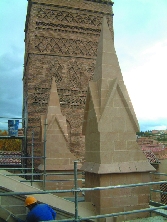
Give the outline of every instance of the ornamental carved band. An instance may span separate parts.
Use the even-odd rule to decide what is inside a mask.
[[[37,11],[37,17],[41,19],[45,19],[45,21],[58,22],[64,23],[68,23],[66,24],[72,23],[76,25],[79,24],[79,25],[84,27],[86,25],[90,25],[94,27],[99,27],[99,26],[101,23],[101,17],[103,16],[99,16],[89,15],[81,13],[81,14],[69,12],[69,9],[65,11],[66,10],[58,10],[38,8]],[[50,23],[45,23],[45,27],[48,24]],[[41,24],[39,21],[38,25]],[[51,24],[53,24],[52,22]]]
[[[43,53],[51,53],[61,55],[71,55],[89,57],[95,57],[97,52],[97,42],[78,40],[73,39],[57,38],[48,37],[40,36],[35,36],[35,51]]]
[[[59,32],[77,34],[77,33],[81,34],[81,33],[89,36],[90,35],[94,35],[99,36],[102,19],[104,15],[107,17],[109,26],[112,32],[112,28],[110,20],[111,20],[111,14],[102,12],[90,13],[88,14],[87,12],[83,13],[74,12],[70,9],[59,9],[59,10],[47,8],[41,8],[37,7],[33,9],[36,14],[37,12],[37,19],[38,19],[35,24],[36,26],[36,30],[40,30],[44,29],[49,30],[55,30]]]

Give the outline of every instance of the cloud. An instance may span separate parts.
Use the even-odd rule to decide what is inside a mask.
[[[7,53],[0,56],[0,71],[1,69],[0,76],[1,81],[0,94],[0,105],[1,103],[0,110],[0,117],[10,117],[11,118],[17,117],[21,117],[22,113],[22,99],[23,95],[22,82],[22,78],[23,68],[21,64],[23,64],[23,57],[16,48],[14,52]],[[1,122],[0,127],[2,128],[7,127],[6,125],[2,124],[2,122],[6,122],[7,119],[3,119],[1,118],[0,121]]]
[[[167,105],[166,100],[167,66],[166,60],[167,56],[167,29],[165,29],[167,18],[167,1],[165,0],[156,1],[144,0],[135,0],[137,1],[129,0],[117,0],[114,5],[114,33],[115,31],[114,40],[116,49],[125,84],[127,87],[137,117],[142,130],[165,128],[167,124]]]
[[[133,104],[138,118],[151,119],[156,119],[159,117],[163,118],[167,118],[167,105],[165,97],[166,97],[167,70],[166,57],[167,59],[167,40],[163,40],[165,41],[155,43],[152,47],[147,48],[142,52],[137,55],[138,64],[132,64],[131,69],[126,69],[123,73],[125,83],[127,87]]]
[[[10,51],[11,48],[16,47],[18,48],[16,49],[22,50],[23,55],[24,53],[24,30],[26,15],[27,5],[27,1],[25,0],[18,0],[13,3],[13,0],[7,0],[3,1],[0,1],[0,23],[1,21],[0,29],[0,33],[1,33],[0,37],[0,41],[1,49],[0,54],[3,54],[7,52],[5,51]]]
[[[150,120],[141,120],[139,121],[140,125],[140,129],[141,131],[156,130],[166,130],[167,128],[167,119],[157,119],[155,120],[154,118],[154,121]]]
[[[1,23],[0,28],[0,45],[1,49],[0,54],[0,110],[0,117],[7,117],[12,118],[17,117],[21,117],[22,113],[22,99],[23,95],[22,80],[23,71],[24,55],[24,30],[26,14],[27,6],[27,1],[22,0],[18,0],[13,3],[13,0],[7,0],[3,1],[0,1],[0,19]],[[7,129],[7,119],[0,118],[0,129]]]

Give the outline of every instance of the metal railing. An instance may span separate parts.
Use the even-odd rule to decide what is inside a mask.
[[[97,219],[109,217],[113,217],[113,218],[125,215],[140,213],[145,212],[154,212],[158,210],[166,209],[167,211],[167,205],[164,205],[160,202],[158,207],[146,208],[147,209],[136,210],[124,212],[115,213],[85,217],[79,217],[78,208],[78,194],[81,193],[92,191],[102,190],[115,189],[124,189],[134,187],[150,186],[150,192],[153,193],[157,193],[165,195],[167,195],[167,192],[165,191],[154,189],[151,186],[165,184],[167,184],[167,180],[165,181],[152,182],[144,183],[132,184],[112,186],[102,187],[84,188],[78,187],[78,181],[83,179],[78,179],[78,174],[80,174],[83,172],[78,172],[77,167],[77,161],[74,162],[74,172],[66,173],[68,172],[54,173],[47,173],[46,168],[46,131],[47,121],[46,119],[44,126],[45,127],[44,134],[44,156],[34,156],[34,134],[32,131],[32,141],[31,156],[27,157],[28,156],[22,156],[21,158],[22,160],[26,159],[30,159],[31,161],[31,166],[30,168],[26,167],[16,168],[0,168],[0,170],[8,170],[12,171],[13,170],[18,170],[22,172],[10,175],[12,174],[3,174],[6,176],[20,176],[27,179],[23,180],[20,177],[20,182],[30,182],[32,186],[34,181],[35,182],[42,182],[43,184],[43,190],[39,191],[27,192],[0,192],[0,196],[15,196],[37,194],[46,194],[53,193],[51,194],[62,193],[67,193],[71,192],[74,193],[75,201],[74,217],[70,219],[56,220],[57,221],[63,221],[61,222],[70,221],[81,221]],[[74,187],[73,189],[65,190],[46,190],[46,182],[52,182],[61,181],[60,179],[58,180],[47,180],[47,176],[49,176],[50,175],[74,175],[73,182],[74,180]],[[41,173],[34,173],[34,159],[43,159],[44,167],[43,172]],[[43,180],[34,178],[38,176],[43,176]],[[160,175],[167,176],[167,174],[157,173],[153,173]],[[69,179],[67,180],[61,180],[64,181],[69,181]]]
[[[167,184],[167,181],[150,182],[146,183],[131,184],[125,185],[110,186],[104,187],[83,188],[78,187],[78,185],[77,180],[78,182],[77,175],[78,174],[77,167],[77,161],[75,161],[74,164],[74,188],[69,190],[45,190],[29,192],[8,192],[4,193],[2,192],[1,191],[0,196],[15,196],[37,194],[48,194],[53,193],[51,194],[62,193],[73,192],[75,196],[75,209],[74,216],[75,217],[61,220],[55,220],[58,221],[63,221],[61,222],[70,221],[81,221],[97,219],[102,218],[111,217],[115,217],[132,214],[147,212],[154,212],[158,210],[166,209],[167,211],[167,205],[165,205],[159,204],[162,206],[148,208],[144,209],[130,211],[115,213],[100,215],[93,216],[87,217],[79,217],[78,210],[78,193],[81,192],[85,192],[101,190],[116,189],[120,188],[123,189],[134,187],[150,186],[154,185]],[[151,192],[158,192],[167,195],[167,192],[166,192],[159,190],[150,189]],[[167,174],[158,174],[160,175],[167,176]]]

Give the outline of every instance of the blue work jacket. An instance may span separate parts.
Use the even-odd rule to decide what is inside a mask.
[[[37,204],[37,205],[33,207],[29,213],[28,213],[26,218],[26,222],[35,222],[44,221],[55,220],[56,216],[56,213],[49,205],[45,204]]]

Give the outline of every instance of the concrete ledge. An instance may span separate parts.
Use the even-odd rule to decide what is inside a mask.
[[[74,165],[73,164],[69,165],[58,165],[54,164],[56,165],[46,165],[45,170],[55,171],[60,170],[70,170],[74,171]],[[42,164],[41,163],[38,167],[39,170],[42,171],[44,170],[44,165]],[[80,170],[81,166],[81,164],[78,164],[78,170]],[[55,161],[56,163],[56,158]]]
[[[13,174],[3,170],[4,171],[0,171],[0,187],[4,188],[10,191],[19,192],[32,192],[43,191],[41,190],[31,186],[26,183],[20,182],[18,179],[23,180],[25,179],[17,177],[17,180],[16,178],[12,177]],[[52,194],[34,194],[33,196],[40,202],[45,203],[53,207],[70,215],[74,215],[75,213],[75,203],[69,201]],[[79,216],[81,217],[85,217],[94,216],[95,214],[95,212],[91,209],[87,208],[87,206],[81,206],[78,206]],[[11,176],[11,177],[4,176],[3,174],[11,174]],[[55,191],[56,189],[56,183],[55,185]]]
[[[120,163],[102,164],[90,162],[85,162],[81,168],[81,170],[85,171],[86,172],[101,174],[119,173],[124,173],[141,172],[146,172],[155,171],[157,170],[153,168],[148,161],[141,161],[137,162],[124,162]]]
[[[10,213],[12,212],[9,212],[9,211],[5,209],[0,206],[0,219],[2,219],[9,222],[15,222],[18,220],[14,217],[15,216]]]

